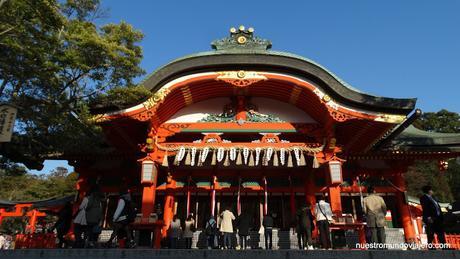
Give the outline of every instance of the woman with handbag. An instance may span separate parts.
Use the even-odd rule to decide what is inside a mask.
[[[185,225],[183,234],[184,240],[185,238],[186,249],[191,249],[192,245],[192,242],[193,234],[195,230],[195,221],[193,218],[193,214],[190,214],[187,218],[185,222]]]
[[[331,249],[331,245],[329,225],[333,220],[332,216],[333,216],[331,208],[329,203],[328,203],[324,200],[324,196],[320,196],[319,201],[316,205],[315,207],[315,211],[317,223],[317,227],[318,227],[321,245],[323,249]]]

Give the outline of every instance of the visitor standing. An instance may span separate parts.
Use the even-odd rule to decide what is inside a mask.
[[[191,249],[192,245],[192,242],[193,234],[195,230],[195,221],[193,217],[193,214],[190,214],[187,218],[185,222],[185,224],[183,236],[185,240],[186,249]]]
[[[86,219],[87,223],[86,234],[88,241],[86,245],[89,247],[95,247],[100,233],[102,229],[101,226],[103,213],[102,204],[102,194],[96,186],[90,193],[88,199],[88,203],[86,209]]]
[[[74,229],[75,241],[74,248],[83,248],[86,240],[87,239],[86,232],[87,234],[86,228],[87,230],[86,212],[87,204],[88,206],[89,193],[87,193],[85,197],[82,200],[79,206],[76,216],[73,221],[74,225]]]
[[[422,190],[424,194],[421,196],[420,201],[422,207],[423,213],[423,220],[425,224],[428,242],[429,244],[433,243],[434,238],[434,234],[436,234],[440,243],[445,244],[446,242],[443,223],[443,217],[442,213],[441,208],[438,202],[433,196],[433,191],[431,186],[423,186]]]
[[[363,203],[363,210],[366,217],[366,226],[370,229],[371,235],[371,243],[381,243],[381,244],[385,243],[385,217],[387,208],[383,198],[377,195],[376,194],[374,187],[370,186],[368,189],[368,196],[364,198]]]
[[[177,249],[178,247],[178,243],[182,233],[181,223],[179,217],[178,219],[177,215],[174,215],[169,227],[168,231],[168,235],[170,242],[170,248],[173,249]]]
[[[121,191],[119,197],[116,210],[115,211],[112,220],[112,225],[113,231],[108,241],[107,240],[107,244],[110,248],[115,237],[123,232],[126,237],[128,247],[134,247],[135,245],[132,239],[131,230],[129,224],[134,220],[133,216],[135,213],[135,211],[131,201],[131,197],[128,191]]]
[[[65,205],[59,212],[58,215],[58,219],[55,224],[54,227],[55,228],[57,233],[58,243],[57,247],[60,248],[67,248],[67,243],[65,239],[66,234],[69,232],[71,226],[72,218],[72,202],[68,201]]]
[[[251,218],[249,214],[244,212],[237,218],[237,226],[240,243],[240,247],[243,251],[247,249],[247,238],[249,235],[249,230],[251,227]]]
[[[5,248],[6,238],[4,234],[0,232],[0,250],[6,249]]]
[[[296,214],[297,222],[297,228],[296,226],[298,242],[299,249],[305,249],[305,250],[309,249],[309,250],[313,249],[312,242],[312,232],[314,228],[314,218],[311,212],[311,204],[306,204],[308,205],[304,206],[297,211],[297,216]]]
[[[220,215],[221,218],[220,229],[224,236],[223,248],[226,249],[230,249],[232,246],[233,224],[233,220],[235,220],[235,216],[234,215],[230,210],[230,208],[226,208]]]
[[[218,233],[217,227],[217,223],[213,216],[211,216],[207,222],[205,228],[205,232],[207,239],[207,245],[208,249],[212,249],[216,247],[216,236]]]
[[[265,247],[268,251],[268,249],[272,249],[272,232],[274,224],[274,222],[273,217],[269,214],[267,213],[263,218],[264,235],[265,241]]]
[[[330,232],[329,226],[333,219],[332,216],[333,216],[331,208],[329,203],[324,200],[324,196],[320,196],[319,198],[319,202],[316,204],[315,209],[315,216],[317,221],[317,225],[319,232],[320,240],[322,248],[326,249],[330,249],[331,247]]]

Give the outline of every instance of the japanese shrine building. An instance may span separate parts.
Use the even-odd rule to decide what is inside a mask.
[[[393,224],[404,228],[406,240],[413,241],[417,228],[406,199],[403,175],[415,159],[439,160],[459,156],[460,136],[451,134],[434,134],[415,129],[410,125],[421,113],[415,109],[416,99],[401,99],[373,96],[354,89],[325,68],[305,58],[293,54],[271,50],[271,42],[253,35],[253,28],[231,28],[230,36],[212,43],[212,51],[195,54],[172,61],[149,75],[141,84],[152,92],[152,96],[142,103],[125,109],[97,114],[94,118],[102,127],[110,147],[105,155],[95,154],[74,158],[75,167],[80,176],[78,187],[81,194],[85,192],[91,180],[97,179],[105,192],[116,192],[124,188],[130,189],[142,213],[136,224],[143,227],[154,223],[154,214],[160,207],[166,230],[175,212],[182,220],[189,212],[197,215],[197,228],[202,228],[211,214],[215,215],[223,208],[229,206],[236,212],[246,211],[259,220],[264,213],[277,213],[276,226],[281,229],[291,227],[296,209],[308,202],[314,204],[318,195],[327,194],[338,223],[336,227],[359,226],[361,218],[360,193],[366,194],[366,185],[372,184],[384,198],[393,217]]]

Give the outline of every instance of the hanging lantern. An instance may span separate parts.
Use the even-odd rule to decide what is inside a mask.
[[[146,160],[142,162],[142,174],[141,183],[146,184],[153,184],[155,179],[156,179],[157,173],[157,169],[153,161],[149,160]]]
[[[439,160],[438,163],[438,167],[440,172],[443,172],[447,170],[448,168],[448,161],[446,160]]]
[[[339,184],[343,182],[342,173],[342,167],[341,162],[337,161],[331,161],[327,164],[329,165],[329,170],[331,182],[333,184]]]

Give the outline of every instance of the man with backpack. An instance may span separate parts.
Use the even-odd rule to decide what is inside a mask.
[[[107,242],[107,245],[111,246],[113,240],[119,233],[121,231],[125,232],[127,240],[127,247],[134,247],[135,244],[132,238],[131,231],[129,227],[130,223],[134,222],[135,217],[136,213],[131,201],[131,197],[128,191],[120,191],[120,197],[118,201],[117,207],[114,214],[112,223],[113,231],[110,238]]]
[[[205,228],[205,233],[207,237],[207,243],[208,249],[212,249],[216,247],[216,241],[217,227],[217,223],[213,216],[211,216],[207,222]]]
[[[90,192],[88,199],[88,203],[86,207],[86,219],[87,225],[86,232],[87,242],[85,246],[90,247],[95,247],[100,233],[101,233],[101,224],[103,212],[102,205],[102,194],[96,186]]]

